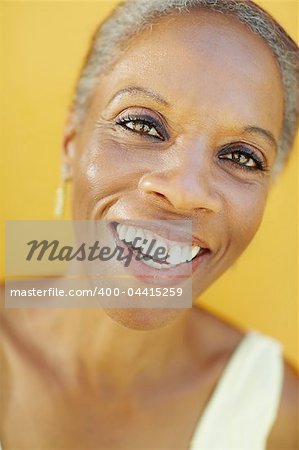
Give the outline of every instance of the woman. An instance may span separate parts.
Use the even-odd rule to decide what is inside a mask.
[[[259,228],[271,184],[287,159],[296,132],[298,105],[296,83],[298,75],[298,50],[295,44],[271,17],[251,2],[230,0],[156,0],[124,2],[98,30],[80,78],[64,139],[64,180],[71,179],[73,191],[73,219],[78,220],[105,220],[116,225],[116,239],[123,240],[118,227],[132,222],[139,228],[141,221],[165,221],[165,226],[152,234],[164,237],[173,231],[172,221],[191,221],[194,262],[176,260],[176,268],[147,268],[155,280],[162,272],[173,273],[181,267],[189,267],[194,300],[222,274],[243,252]],[[282,358],[279,342],[257,333],[242,331],[198,307],[185,309],[135,309],[129,308],[21,310],[4,312],[2,320],[3,352],[3,413],[1,435],[3,449],[175,449],[228,450],[297,449],[297,375]],[[115,261],[115,272],[130,270]]]

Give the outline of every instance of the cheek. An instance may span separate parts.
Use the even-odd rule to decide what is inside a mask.
[[[98,201],[110,196],[121,192],[123,194],[137,186],[139,180],[146,170],[146,162],[139,149],[130,147],[114,139],[101,135],[100,137],[98,132],[86,142],[81,144],[78,153],[79,155],[74,166],[73,197],[73,211],[75,219],[89,218]]]
[[[262,221],[263,216],[267,199],[268,189],[264,183],[255,183],[255,184],[240,186],[238,190],[233,190],[234,194],[230,196],[230,202],[228,205],[228,224],[232,247],[234,251],[234,256],[239,256],[249,244],[255,235]]]

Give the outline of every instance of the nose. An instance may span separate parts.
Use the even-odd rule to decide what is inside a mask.
[[[164,199],[165,203],[170,203],[175,210],[190,212],[199,209],[216,213],[220,211],[221,205],[221,199],[216,189],[215,176],[213,178],[211,167],[211,162],[203,155],[197,154],[197,158],[192,157],[188,160],[187,155],[184,161],[176,161],[176,167],[169,167],[168,163],[164,170],[157,170],[144,174],[139,182],[139,189],[144,193],[154,195]]]

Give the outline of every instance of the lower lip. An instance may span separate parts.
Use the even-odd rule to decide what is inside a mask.
[[[129,267],[134,277],[146,284],[165,286],[174,286],[182,283],[186,280],[190,278],[192,274],[208,255],[211,251],[207,250],[197,256],[191,261],[187,263],[180,264],[174,267],[166,269],[157,269],[149,266],[140,261],[136,260],[133,254]],[[123,241],[119,239],[118,235],[112,223],[110,226],[116,245],[123,248],[127,253],[129,250],[128,246]]]

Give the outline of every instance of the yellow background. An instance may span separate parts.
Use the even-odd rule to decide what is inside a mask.
[[[59,170],[61,137],[74,84],[92,33],[98,23],[112,8],[116,1],[39,1],[33,2],[8,0],[0,2],[1,26],[1,105],[1,214],[5,220],[32,219],[53,219],[54,192],[59,182]],[[279,339],[285,346],[286,354],[295,364],[298,352],[297,255],[298,152],[296,144],[290,161],[270,195],[262,226],[256,237],[244,254],[229,271],[225,274],[202,296],[200,301],[210,309],[233,322],[247,328],[254,328]],[[258,1],[258,3],[275,16],[297,42],[298,24],[298,3],[294,1]],[[4,246],[4,229],[2,224],[0,246]],[[2,257],[1,274],[5,268]]]

